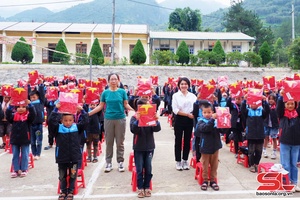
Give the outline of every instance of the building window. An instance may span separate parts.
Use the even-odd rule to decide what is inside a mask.
[[[160,46],[160,50],[170,50],[170,45],[168,44],[161,44]]]
[[[130,57],[132,53],[135,46],[136,45],[129,45],[129,51],[130,55],[129,53]]]
[[[76,44],[76,53],[85,54],[87,54],[87,44]]]
[[[161,49],[159,48],[155,48],[155,51],[159,51]]]
[[[235,51],[241,52],[241,45],[233,45],[232,48],[232,52],[236,52]]]
[[[175,49],[174,48],[170,48],[170,51],[173,53],[175,53]]]
[[[189,53],[193,55],[194,53],[194,46],[192,45],[188,45],[189,51]]]
[[[104,57],[111,57],[111,44],[103,44],[103,53]]]
[[[212,51],[214,46],[215,45],[209,45],[208,47],[208,51]]]

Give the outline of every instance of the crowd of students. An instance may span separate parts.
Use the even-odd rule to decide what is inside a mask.
[[[136,113],[130,118],[130,130],[133,134],[133,147],[137,176],[138,197],[151,197],[150,183],[152,176],[152,159],[155,147],[155,143],[153,133],[162,130],[157,115],[155,118],[156,122],[153,126],[145,127],[138,126],[140,115],[138,105],[154,103],[158,109],[162,100],[154,89],[150,94],[137,96],[136,90],[131,96],[124,88],[117,73],[108,74],[108,84],[97,102],[86,104],[78,105],[76,114],[64,113],[59,113],[60,102],[56,101],[48,101],[45,97],[46,86],[42,79],[34,88],[28,85],[29,99],[21,105],[10,106],[10,96],[2,96],[0,110],[0,135],[4,141],[1,148],[5,148],[5,137],[10,137],[13,153],[13,170],[11,177],[26,177],[28,170],[28,162],[29,146],[31,146],[31,152],[36,160],[40,159],[43,137],[44,107],[47,109],[48,139],[49,146],[45,147],[45,151],[52,148],[55,140],[55,156],[59,169],[59,176],[61,193],[59,199],[73,199],[74,186],[77,170],[81,168],[81,161],[84,144],[87,143],[88,161],[96,163],[98,159],[96,154],[99,142],[104,132],[106,146],[105,157],[106,161],[105,172],[109,172],[113,169],[112,162],[114,141],[116,142],[117,152],[116,159],[118,163],[118,170],[124,173],[124,145],[126,125],[126,117],[131,110]],[[248,144],[249,170],[256,173],[262,156],[268,157],[266,150],[270,136],[273,144],[271,159],[277,159],[277,140],[280,144],[280,162],[285,170],[289,172],[290,183],[295,185],[295,191],[300,191],[298,185],[298,170],[297,165],[300,148],[300,106],[294,101],[283,101],[284,89],[266,91],[261,98],[262,106],[247,103],[247,95],[234,97],[228,87],[220,87],[216,82],[216,89],[210,98],[202,99],[197,86],[193,85],[188,77],[179,77],[175,85],[166,82],[162,89],[164,106],[160,115],[172,115],[173,126],[175,139],[174,144],[175,167],[177,171],[189,170],[190,142],[193,138],[193,152],[196,157],[196,161],[202,163],[203,169],[201,190],[207,190],[209,185],[214,191],[220,189],[216,181],[219,159],[219,151],[222,147],[220,136],[225,135],[227,144],[233,139],[236,157],[239,151],[239,143],[246,139]],[[229,107],[231,118],[231,128],[225,129],[216,128],[216,107]],[[67,80],[66,84],[72,82],[77,85],[77,80],[73,79]],[[67,185],[67,173],[71,177]],[[54,82],[49,85],[58,85]],[[210,175],[207,173],[210,166]],[[94,150],[92,155],[92,145]]]

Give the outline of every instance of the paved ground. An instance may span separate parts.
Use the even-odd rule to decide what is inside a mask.
[[[153,195],[151,199],[166,200],[171,200],[183,199],[187,200],[200,199],[246,199],[261,198],[256,195],[256,190],[259,185],[256,179],[257,174],[252,173],[241,165],[237,164],[233,153],[229,152],[229,147],[225,146],[221,149],[220,156],[220,163],[218,173],[218,180],[221,191],[214,191],[209,188],[208,191],[201,191],[200,187],[194,179],[195,170],[191,169],[187,171],[176,171],[173,151],[174,141],[173,131],[167,123],[167,117],[161,117],[162,130],[155,135],[156,145],[153,162]],[[41,159],[35,162],[35,168],[29,170],[28,176],[24,178],[10,178],[10,167],[12,155],[1,150],[0,155],[1,162],[0,167],[0,200],[8,200],[57,199],[57,191],[58,177],[57,166],[54,160],[54,149],[42,152]],[[126,171],[123,173],[118,172],[117,165],[114,155],[113,162],[114,171],[108,173],[104,173],[104,168],[105,164],[104,153],[100,155],[98,163],[89,163],[84,172],[85,174],[86,188],[81,188],[75,199],[82,199],[86,200],[99,199],[137,199],[136,194],[131,191],[131,173],[127,170],[129,154],[132,150],[132,135],[127,126],[125,145],[125,159]],[[47,133],[45,128],[44,137],[44,146],[47,145]],[[300,193],[295,193],[291,198],[300,198]],[[270,161],[272,160],[263,158],[262,162]],[[277,196],[265,197],[268,198],[280,198]],[[102,146],[105,151],[105,143]],[[267,152],[271,153],[270,147]],[[126,122],[129,124],[129,117]],[[274,161],[278,163],[279,159]]]

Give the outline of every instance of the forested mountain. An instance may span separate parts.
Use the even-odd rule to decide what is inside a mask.
[[[6,19],[6,21],[33,21],[38,22],[42,20],[40,19],[46,19],[52,15],[55,14],[46,8],[42,7],[39,7],[34,9],[24,11]]]

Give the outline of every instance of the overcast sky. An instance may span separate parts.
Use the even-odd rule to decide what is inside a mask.
[[[38,7],[45,7],[52,11],[56,12],[73,6],[81,3],[85,3],[93,1],[94,0],[0,0],[0,16],[5,18],[11,16],[12,16],[19,12],[30,9]],[[230,6],[230,0],[213,0],[219,2],[227,6]],[[161,2],[165,0],[156,0],[157,2]],[[212,1],[210,0],[204,0],[207,1]],[[106,1],[110,1],[112,0],[108,0]]]

